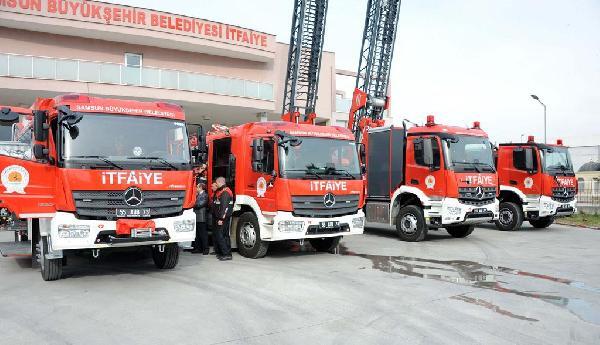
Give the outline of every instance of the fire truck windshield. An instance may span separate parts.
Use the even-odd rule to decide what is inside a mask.
[[[103,162],[117,168],[127,165],[158,165],[167,169],[182,168],[190,163],[190,158],[187,132],[184,121],[138,116],[98,114],[90,114],[86,113],[77,125],[78,131],[71,131],[63,127],[60,133],[61,143],[61,158],[66,162],[94,161]]]
[[[566,173],[573,174],[573,167],[568,149],[565,147],[554,147],[550,148],[545,148],[541,149],[544,171],[551,173]]]
[[[293,179],[303,178],[320,179],[361,179],[360,169],[356,147],[354,141],[343,140],[324,138],[306,137],[302,137],[302,143],[297,146],[288,146],[280,147],[280,172],[283,177]]]
[[[477,172],[495,172],[493,157],[492,147],[488,139],[483,137],[460,135],[454,135],[443,140],[444,151],[446,166],[451,170],[458,172],[474,171]]]

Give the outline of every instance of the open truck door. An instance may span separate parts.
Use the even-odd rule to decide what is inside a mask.
[[[35,145],[22,142],[2,142],[0,153],[0,207],[11,212],[19,219],[36,218],[51,218],[55,212],[55,178],[56,170],[48,154],[48,127],[45,112],[36,112],[34,119],[34,132]],[[20,115],[5,109],[0,114],[0,121],[9,122],[17,120]]]

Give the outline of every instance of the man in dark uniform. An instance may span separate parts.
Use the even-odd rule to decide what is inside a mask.
[[[201,253],[204,255],[209,255],[209,250],[207,224],[208,219],[207,214],[208,195],[206,191],[206,186],[202,183],[198,183],[197,186],[196,202],[194,207],[194,211],[196,214],[196,238],[193,244],[193,253]]]
[[[218,177],[213,185],[214,192],[211,210],[213,217],[213,234],[215,242],[215,251],[217,254],[217,258],[222,261],[232,260],[231,249],[230,231],[229,231],[232,213],[233,211],[233,193],[226,185],[226,181],[224,177]]]

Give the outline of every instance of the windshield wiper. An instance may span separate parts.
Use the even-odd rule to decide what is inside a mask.
[[[305,173],[305,177],[309,175],[311,175],[316,177],[319,179],[323,179],[322,175],[319,174],[313,171],[310,171],[306,169],[285,169],[286,172],[301,172]]]
[[[495,168],[491,165],[487,163],[481,162],[474,162],[471,164],[477,165],[481,165],[490,169],[491,169],[492,172],[495,172]]]
[[[177,167],[166,160],[160,157],[127,157],[127,159],[136,160],[142,160],[157,161],[164,165],[165,166],[167,166],[173,169],[174,170],[178,170],[178,168]]]
[[[452,164],[459,164],[466,165],[470,165],[472,166],[468,166],[469,170],[473,171],[477,171],[479,173],[481,172],[477,166],[478,165],[476,165],[472,163],[464,162],[452,161]],[[467,170],[467,167],[463,168],[466,170]]]
[[[105,156],[93,155],[86,155],[82,156],[72,156],[68,158],[81,158],[88,159],[86,158],[93,159],[97,159],[102,161],[110,165],[111,166],[116,168],[120,170],[124,170],[122,169],[124,168],[111,161]]]
[[[340,169],[333,168],[326,170],[328,171],[330,175],[334,175],[331,173],[336,173],[336,175],[342,175],[342,174],[352,179],[355,179],[355,176],[350,173],[346,170],[344,169]]]

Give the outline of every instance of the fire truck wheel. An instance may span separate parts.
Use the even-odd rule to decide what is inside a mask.
[[[245,257],[254,259],[261,258],[265,256],[269,247],[269,243],[261,240],[260,233],[260,228],[256,216],[250,212],[246,212],[241,215],[237,223],[236,236],[236,241],[239,253]]]
[[[466,237],[472,233],[475,227],[472,225],[457,225],[459,226],[446,227],[447,232],[453,237],[458,238],[462,238]]]
[[[334,250],[339,244],[340,241],[342,237],[338,236],[339,237],[321,238],[317,238],[309,239],[309,241],[311,245],[316,251],[321,252],[330,252]]]
[[[177,266],[179,258],[179,247],[177,243],[170,243],[164,245],[164,251],[160,252],[158,244],[152,248],[152,255],[155,266],[160,269],[172,269]]]
[[[413,242],[423,241],[427,234],[427,225],[426,225],[422,209],[418,206],[414,205],[408,205],[401,208],[396,219],[396,227],[399,237],[402,241]]]
[[[516,230],[520,228],[524,219],[524,215],[522,210],[520,206],[515,203],[511,202],[502,202],[499,206],[499,219],[495,223],[498,229],[502,231],[511,231]]]
[[[550,216],[546,216],[548,217],[544,217],[534,220],[529,220],[529,222],[533,227],[541,229],[542,228],[546,228],[553,224],[554,220],[554,217]]]
[[[41,237],[40,245],[36,247],[38,252],[36,255],[39,255],[40,260],[41,272],[42,277],[44,281],[54,281],[60,279],[62,276],[63,261],[62,258],[54,259],[50,259],[46,258],[46,253],[48,253],[48,240],[47,236]]]

